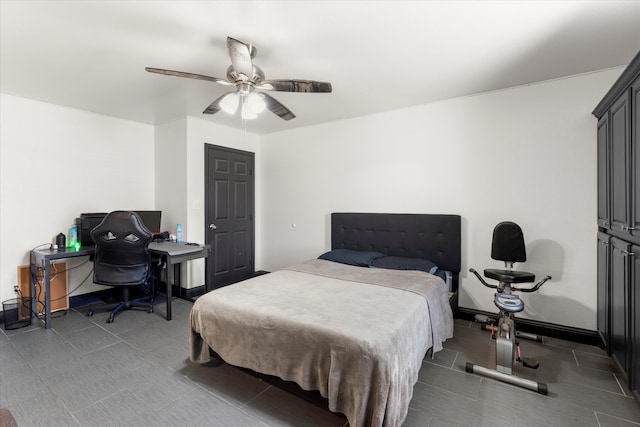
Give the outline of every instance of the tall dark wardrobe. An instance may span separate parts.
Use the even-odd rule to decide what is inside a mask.
[[[626,383],[640,402],[640,51],[593,111],[597,119],[597,147],[598,229],[597,233],[598,275],[598,302],[597,325],[601,345],[605,347],[619,369]]]

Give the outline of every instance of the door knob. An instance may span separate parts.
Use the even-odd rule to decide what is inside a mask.
[[[210,230],[215,230],[217,228],[215,224],[210,224],[209,227]]]

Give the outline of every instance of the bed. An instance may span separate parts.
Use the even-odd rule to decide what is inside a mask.
[[[442,349],[442,343],[453,335],[453,318],[449,300],[450,292],[456,292],[460,267],[460,216],[454,215],[355,213],[332,213],[331,218],[331,250],[315,259],[212,291],[197,299],[191,312],[190,359],[202,364],[217,356],[229,364],[297,383],[303,390],[316,390],[327,399],[329,410],[345,414],[351,426],[399,426],[404,421],[423,360],[429,349],[436,352]],[[426,260],[438,268],[424,271],[404,268],[404,262],[424,264]]]

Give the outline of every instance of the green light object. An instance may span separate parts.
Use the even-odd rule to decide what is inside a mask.
[[[70,248],[76,251],[79,250],[80,246],[80,242],[78,240],[77,226],[73,225],[70,230],[69,237],[69,248]]]

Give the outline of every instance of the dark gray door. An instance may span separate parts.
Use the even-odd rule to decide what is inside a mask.
[[[611,237],[604,233],[598,232],[597,237],[597,323],[597,329],[601,340],[609,355],[611,351],[610,336],[610,316],[611,314],[609,309],[611,300],[610,295],[610,243]]]
[[[632,113],[631,122],[631,141],[630,143],[632,155],[632,164],[631,168],[632,174],[631,203],[633,211],[631,217],[631,233],[636,236],[640,236],[640,133],[640,76],[632,83],[631,94],[631,109]]]
[[[640,247],[632,246],[632,252],[637,255],[633,258],[634,262],[633,277],[630,287],[630,292],[633,298],[630,302],[630,313],[633,313],[631,332],[631,346],[632,344],[631,355],[632,365],[630,368],[632,377],[630,383],[631,390],[635,392],[636,396],[640,398]],[[634,208],[633,219],[632,224],[635,229],[632,233],[636,235],[640,235],[640,76],[632,84],[631,96],[632,102],[631,106],[633,114],[631,128],[633,157],[634,185],[632,196]]]
[[[212,253],[209,259],[209,288],[216,288],[243,280],[252,276],[254,271],[254,153],[213,145],[205,144],[205,242],[211,246]]]
[[[628,290],[629,276],[629,255],[631,245],[623,241],[616,238],[611,238],[611,278],[611,304],[610,331],[611,355],[624,375],[627,381],[628,367],[628,314],[629,294]]]
[[[631,390],[635,392],[638,397],[640,397],[640,247],[634,245],[631,252],[635,254],[632,258],[633,262],[632,275],[630,286],[633,289],[630,289],[633,299],[630,300],[631,307],[628,312],[633,313],[632,318],[630,342],[631,347],[630,368],[630,373],[631,377],[629,386]]]
[[[629,161],[630,157],[629,134],[629,96],[627,92],[611,107],[611,116],[610,120],[611,132],[611,180],[611,228],[617,231],[627,232],[629,225],[629,212],[630,208],[629,201],[630,197],[629,186],[630,182],[629,175]]]
[[[609,115],[605,114],[598,122],[597,129],[597,175],[598,223],[599,227],[610,228],[610,208],[611,204],[610,199],[610,154]]]

